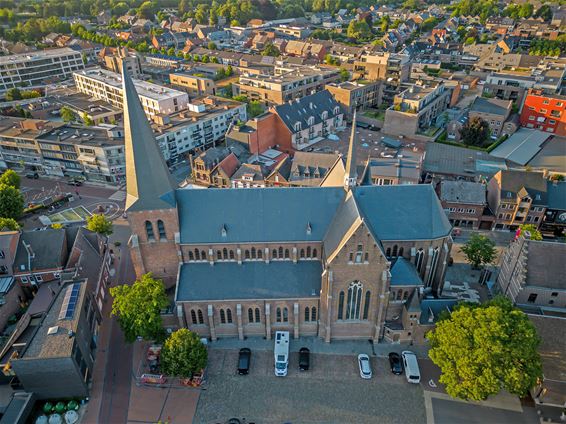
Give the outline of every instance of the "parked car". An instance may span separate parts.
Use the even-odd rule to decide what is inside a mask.
[[[410,351],[403,351],[402,353],[403,363],[407,380],[410,383],[416,384],[420,383],[420,372],[416,355]]]
[[[251,354],[251,350],[248,348],[242,348],[239,352],[238,364],[238,368],[237,370],[239,375],[247,375],[249,371],[250,366]]]
[[[37,179],[39,178],[39,174],[36,172],[29,172],[24,176],[29,179]]]
[[[299,368],[301,371],[305,371],[309,370],[310,360],[310,350],[304,347],[299,350]]]
[[[362,379],[371,379],[372,377],[372,373],[369,356],[365,354],[359,354],[358,357],[358,363],[359,367],[360,375]]]
[[[73,186],[82,186],[83,183],[82,180],[78,179],[71,179],[67,181],[67,184]]]
[[[388,355],[392,374],[401,375],[403,372],[403,367],[400,355],[398,353],[392,352]]]

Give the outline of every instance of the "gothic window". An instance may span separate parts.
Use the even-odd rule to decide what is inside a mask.
[[[278,250],[274,249],[272,251],[272,257],[273,259],[277,259],[277,251]]]
[[[402,299],[402,297],[403,291],[401,290],[400,289],[397,293],[397,298],[395,299],[400,300]]]
[[[281,322],[282,318],[281,312],[281,308],[279,307],[277,307],[276,310],[276,322]]]
[[[228,251],[225,247],[223,250],[223,259],[226,260],[228,259]]]
[[[349,284],[346,311],[346,320],[358,320],[360,317],[360,307],[363,288],[362,282],[356,281]]]
[[[222,255],[222,251],[221,250],[217,250],[217,258],[218,260],[222,260],[223,259]]]
[[[207,256],[205,251],[203,249],[201,252],[201,256],[202,260],[206,260]]]
[[[387,248],[386,251],[386,257],[389,258],[391,257],[391,248]]]
[[[429,285],[432,285],[435,276],[439,258],[439,249],[437,246],[433,251],[433,253],[431,263],[429,281]]]
[[[260,323],[261,322],[260,315],[260,310],[261,309],[257,308],[255,310],[255,319],[256,323]]]
[[[248,310],[248,319],[249,323],[253,323],[254,321],[253,310],[254,309],[250,308]]]
[[[158,231],[160,240],[162,239],[166,239],[166,233],[163,221],[162,220],[158,220],[157,223]]]
[[[306,252],[306,256],[307,258],[311,258],[311,247],[309,247],[311,246],[307,247]]]
[[[312,253],[312,257],[315,258],[317,258],[317,250],[318,249],[314,248]]]
[[[360,243],[357,247],[356,255],[355,260],[356,263],[361,263],[362,261],[363,247]]]
[[[302,249],[300,251],[300,258],[304,258],[305,256],[305,251],[306,250]]]
[[[226,322],[226,315],[224,309],[220,309],[220,320],[221,324],[225,324]]]
[[[194,255],[192,251],[190,251],[188,252],[189,258],[189,260],[194,260]]]
[[[258,249],[257,253],[257,257],[258,259],[262,259],[263,257],[263,251],[260,249]]]
[[[424,262],[424,252],[422,248],[420,248],[417,252],[416,254],[415,265],[416,268],[419,273],[422,271],[422,267]]]
[[[398,255],[399,257],[403,257],[404,249],[405,248],[401,247],[399,249]]]
[[[278,256],[281,260],[283,257],[283,248],[280,246],[278,250]],[[287,255],[286,257],[288,257]],[[288,254],[288,251],[287,252]]]
[[[194,252],[195,258],[197,261],[200,260],[200,251],[197,249],[196,248]]]
[[[310,320],[310,311],[309,307],[305,307],[305,316],[304,320],[305,322],[309,322]]]
[[[249,250],[245,250],[245,259],[250,259],[250,252]]]
[[[396,245],[393,246],[392,255],[393,257],[397,257],[398,253],[398,246]]]
[[[283,309],[283,322],[288,322],[288,309],[289,308],[285,307]]]
[[[345,297],[344,292],[345,291],[341,291],[339,294],[338,311],[338,318],[339,320],[343,319],[344,298]]]
[[[403,296],[403,300],[407,300],[409,296],[409,291],[404,291]]]
[[[149,240],[153,240],[155,239],[154,235],[153,226],[151,222],[149,221],[145,221],[146,234],[148,239]]]
[[[233,260],[234,258],[234,251],[232,250],[229,251],[230,259]]]
[[[285,249],[285,259],[289,259],[290,255],[289,257],[289,249]]]
[[[317,310],[316,312],[316,307],[312,307],[311,310],[311,321],[315,322],[317,318],[316,316]]]
[[[232,314],[231,309],[228,308],[226,312],[227,317],[227,321],[228,323],[232,323],[233,322],[232,319]]]
[[[200,324],[204,324],[204,319],[203,315],[202,310],[199,309],[197,313],[198,317],[198,323]]]
[[[195,310],[191,310],[190,315],[191,313],[191,320],[193,325],[197,324],[197,318]]]
[[[255,247],[252,247],[251,252],[251,257],[252,259],[256,259],[256,251]]]
[[[363,319],[366,320],[368,319],[369,313],[370,302],[371,298],[371,294],[369,290],[367,290],[365,295],[365,299],[363,313]]]
[[[364,256],[364,260],[365,262],[369,262],[369,252],[365,252]]]

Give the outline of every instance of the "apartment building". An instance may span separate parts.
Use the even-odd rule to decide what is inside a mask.
[[[245,96],[252,100],[257,100],[269,105],[281,105],[289,101],[301,98],[308,95],[313,94],[324,89],[326,84],[340,80],[339,71],[333,68],[303,67],[290,68],[276,67],[274,71],[275,75],[240,75],[238,83],[233,83],[233,94]]]
[[[368,55],[362,55],[360,59],[354,62],[354,76],[371,81],[383,80],[382,101],[386,104],[392,104],[395,95],[399,93],[401,84],[409,80],[411,65],[411,61],[409,56],[404,54],[396,54],[384,52],[380,52]]]
[[[190,97],[198,97],[208,95],[216,95],[216,85],[213,79],[185,73],[170,73],[170,83],[175,88],[187,92]]]
[[[488,123],[491,133],[491,137],[495,139],[501,136],[504,132],[504,125],[510,116],[513,102],[510,100],[492,99],[480,97],[478,95],[470,106],[469,115],[469,119],[480,118]]]
[[[102,51],[100,55],[103,59],[106,67],[111,71],[117,73],[121,73],[123,63],[127,70],[132,76],[134,78],[140,78],[142,75],[142,67],[141,60],[137,53],[133,50],[130,50],[126,48],[116,48],[113,52],[105,48],[103,53]]]
[[[554,94],[547,94],[542,90],[530,89],[527,94],[520,117],[520,122],[522,126],[552,133],[561,136],[566,136],[566,96]]]
[[[103,100],[109,103],[113,106],[121,109],[123,101],[122,78],[120,74],[99,68],[92,68],[90,69],[73,73],[74,80],[79,91],[95,98]],[[167,115],[186,109],[188,104],[188,94],[174,89],[139,80],[134,80],[135,86],[144,110],[150,119],[160,114]]]
[[[547,205],[547,181],[542,173],[511,170],[502,170],[493,176],[488,183],[487,192],[488,205],[495,217],[493,229],[507,229],[514,230],[523,224],[532,224],[538,227],[542,223]]]
[[[325,88],[331,93],[334,98],[342,107],[345,111],[348,117],[352,117],[354,110],[362,110],[380,105],[381,85],[379,81],[372,82],[356,81],[347,81],[345,82],[327,84]]]
[[[440,182],[438,189],[439,198],[451,224],[457,227],[466,227],[475,229],[479,229],[481,223],[484,210],[487,205],[486,192],[486,186],[482,183],[459,180],[455,181],[445,180]]]
[[[4,56],[0,56],[0,95],[8,90],[15,87],[25,87],[26,89],[44,87],[46,83],[51,83],[63,80],[71,77],[74,72],[84,69],[85,66],[80,52],[69,48],[61,48]]]
[[[0,168],[19,168],[23,165],[26,169],[50,175],[76,177],[84,178],[90,181],[113,183],[122,181],[125,174],[125,165],[123,145],[123,133],[120,128],[110,125],[91,127],[42,120],[26,119],[10,117],[4,117],[0,122]]]
[[[483,89],[483,94],[503,100],[511,100],[520,105],[523,101],[527,90],[533,87],[536,81],[531,75],[520,75],[500,73],[496,73],[494,72],[487,76]]]
[[[383,132],[389,134],[399,136],[414,137],[419,135],[426,138],[430,138],[434,135],[437,124],[437,119],[447,108],[450,103],[451,91],[442,83],[427,85],[422,83],[414,84],[407,89],[394,97],[394,104],[386,110]]]

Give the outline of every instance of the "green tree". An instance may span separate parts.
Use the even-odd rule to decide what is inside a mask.
[[[11,218],[16,220],[20,218],[23,212],[24,206],[24,200],[23,196],[20,191],[16,187],[2,183],[0,183],[0,217],[5,218]]]
[[[92,118],[88,116],[89,115],[85,112],[84,112],[81,117],[85,125],[89,126],[93,126],[95,124]]]
[[[349,23],[347,30],[347,36],[352,39],[361,40],[367,39],[372,36],[371,29],[365,20],[358,21],[354,19]]]
[[[520,226],[521,234],[522,234],[527,238],[531,240],[540,241],[543,239],[541,233],[534,224],[524,224]],[[529,234],[524,234],[527,233]]]
[[[148,19],[150,20],[153,19],[154,13],[154,5],[151,1],[146,1],[142,3],[138,9],[137,13],[138,17]]]
[[[217,45],[212,41],[211,40],[208,44],[208,49],[212,50],[216,50],[217,49]]]
[[[73,110],[66,106],[64,106],[59,110],[61,118],[66,122],[72,122],[76,120],[76,116]]]
[[[226,78],[227,77],[229,77],[233,75],[233,69],[231,65],[228,65],[225,71]]]
[[[427,334],[430,345],[429,357],[441,370],[440,382],[446,386],[446,392],[451,396],[467,400],[479,401],[496,394],[502,389],[519,396],[525,396],[542,375],[541,361],[537,349],[540,342],[534,326],[523,312],[513,306],[510,300],[503,297],[498,297],[481,305],[466,303],[457,306],[449,317],[437,323],[436,328]]]
[[[271,43],[267,43],[263,50],[262,49],[261,55],[266,56],[278,57],[280,54],[280,50],[275,46]]]
[[[0,232],[3,231],[9,230],[10,231],[17,231],[21,228],[20,227],[16,220],[15,220],[11,218],[1,218],[0,216]]]
[[[169,301],[165,292],[165,287],[162,281],[158,279],[154,279],[150,273],[143,275],[131,285],[125,284],[110,288],[110,292],[113,298],[112,309],[112,315],[117,316],[119,325],[124,333],[127,342],[133,342],[138,336],[148,340],[161,338],[163,334],[162,320],[160,312],[169,305]]]
[[[166,51],[166,54],[169,56],[175,56],[176,52],[175,48],[173,47],[172,47],[170,48]]]
[[[102,214],[94,214],[87,218],[87,223],[86,228],[91,231],[107,236],[111,235],[113,232],[113,223]]]
[[[21,179],[19,175],[13,170],[11,169],[7,169],[0,177],[0,184],[3,184],[14,187],[17,189],[21,188],[20,187]]]
[[[12,88],[6,91],[5,97],[6,101],[13,101],[20,100],[22,99],[22,95],[20,90],[17,88]]]
[[[199,336],[185,328],[181,328],[170,335],[165,342],[162,349],[160,357],[163,371],[166,375],[187,378],[191,377],[195,373],[199,372],[206,366],[207,360],[207,349],[200,340]]]
[[[255,117],[263,113],[264,111],[263,107],[260,102],[256,100],[252,100],[248,105],[248,113],[251,118]]]
[[[482,265],[492,263],[496,256],[495,243],[490,239],[484,235],[481,235],[477,233],[472,233],[470,238],[462,247],[460,251],[465,254],[468,261],[472,266],[474,268],[478,268]]]
[[[341,68],[340,71],[340,80],[344,82],[349,80],[350,78],[350,72],[347,70],[343,68]]]
[[[490,129],[489,125],[486,121],[479,117],[474,117],[464,124],[460,130],[460,134],[462,138],[463,143],[467,145],[476,146],[482,147],[490,135]]]

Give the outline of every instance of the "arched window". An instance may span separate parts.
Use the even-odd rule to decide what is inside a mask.
[[[282,319],[281,313],[281,309],[282,308],[278,307],[276,309],[276,322],[281,322],[281,317]]]
[[[218,260],[222,260],[223,259],[222,252],[221,250],[217,250],[217,258]]]
[[[251,257],[252,259],[256,259],[256,251],[255,247],[252,247],[251,252]]]
[[[191,310],[190,312],[191,316],[191,320],[193,325],[197,324],[197,318],[195,310]]]
[[[387,248],[386,251],[386,257],[389,258],[391,257],[391,248]]]
[[[261,321],[260,308],[256,308],[255,311],[255,319],[256,323],[260,323]]]
[[[277,251],[278,250],[274,249],[272,251],[272,257],[273,259],[277,259]]]
[[[278,256],[281,260],[283,257],[283,248],[280,246],[278,250]]]
[[[145,225],[147,238],[149,240],[153,240],[155,239],[154,235],[153,226],[151,222],[149,221],[145,221]]]
[[[223,251],[223,259],[226,260],[228,259],[228,252],[227,248],[224,248]]]
[[[398,250],[398,246],[396,245],[394,245],[392,252],[392,256],[395,257],[397,257]]]
[[[401,247],[399,249],[398,255],[399,257],[403,257],[404,249],[405,248]]]
[[[364,305],[363,316],[363,320],[367,320],[369,315],[369,309],[371,297],[371,294],[369,290],[367,292],[366,290]]]
[[[311,258],[311,247],[309,247],[311,246],[307,247],[306,252],[306,256],[307,258]]]
[[[204,319],[203,315],[202,310],[199,309],[197,313],[198,317],[198,323],[200,324],[204,324]]]
[[[248,310],[248,319],[249,323],[253,323],[254,321],[253,310],[254,309],[250,308]]]
[[[317,319],[316,312],[317,314],[316,307],[312,307],[311,310],[311,321],[315,322]]]
[[[166,239],[166,233],[163,221],[162,220],[158,220],[157,223],[158,231],[160,240],[162,239]]]
[[[258,259],[262,259],[263,257],[263,251],[260,249],[258,249],[257,253],[257,257]]]
[[[232,250],[230,250],[229,255],[230,255],[230,259],[233,260],[234,260],[234,251]]]
[[[315,258],[317,258],[317,250],[318,249],[314,248],[312,253],[312,257]]]
[[[192,251],[190,251],[188,252],[189,258],[189,260],[194,260],[194,255]]]
[[[285,255],[284,253],[285,259],[289,259],[290,255],[289,257],[289,249],[285,249]]]
[[[232,323],[233,322],[232,319],[232,314],[231,309],[228,308],[226,312],[227,317],[227,321],[228,323]]]
[[[407,300],[409,296],[409,292],[408,291],[404,291],[403,296],[403,300]]]
[[[396,299],[399,300],[403,299],[402,298],[403,291],[402,290],[398,290]]]
[[[424,262],[424,252],[422,248],[420,248],[416,253],[415,266],[417,270],[419,273],[422,271],[422,267]]]
[[[309,322],[310,320],[310,309],[309,307],[305,307],[305,315],[304,320],[305,322]]]
[[[203,249],[201,252],[201,256],[202,260],[206,260],[207,258],[206,252]]]
[[[300,258],[304,258],[305,256],[305,251],[306,250],[302,249],[300,251]]]
[[[355,320],[360,319],[360,310],[363,287],[362,283],[358,281],[355,281],[349,284],[346,311],[346,319]]]
[[[342,291],[339,293],[338,312],[338,320],[342,320],[343,318],[344,299],[345,295],[344,296],[344,291]]]
[[[283,309],[283,322],[288,322],[288,309],[289,308],[285,307]]]
[[[430,268],[430,273],[427,286],[429,286],[433,284],[439,259],[439,249],[437,246],[433,251]]]
[[[225,324],[226,322],[226,317],[224,309],[220,309],[220,320],[221,324]]]
[[[250,252],[249,250],[245,250],[245,259],[250,259]]]
[[[197,249],[195,249],[194,252],[195,258],[197,261],[200,260],[200,251]]]

